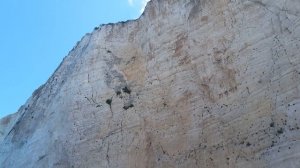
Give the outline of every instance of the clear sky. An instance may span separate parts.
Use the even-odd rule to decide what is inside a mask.
[[[0,80],[0,86],[1,90],[0,99],[0,118],[17,111],[26,101],[31,95],[34,90],[44,83],[51,75],[62,60],[73,47],[81,38],[84,34],[92,31],[95,27],[105,23],[124,21],[130,19],[135,19],[139,17],[147,0],[25,0],[0,0],[0,71],[1,75]]]

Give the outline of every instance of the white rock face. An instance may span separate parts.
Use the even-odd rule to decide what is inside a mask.
[[[2,168],[49,167],[74,167],[78,168],[89,167],[105,167],[128,168],[160,167],[242,168],[300,168],[300,5],[299,0],[183,0],[151,0],[147,6],[145,12],[138,20],[105,25],[85,36],[69,54],[44,86],[39,88],[17,113],[0,121],[0,164]]]

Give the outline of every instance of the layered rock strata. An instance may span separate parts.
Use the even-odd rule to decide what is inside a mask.
[[[33,94],[17,113],[0,120],[0,164],[2,168],[27,167],[107,167],[132,168],[155,167],[250,168],[300,168],[300,1],[295,0],[153,0],[148,3],[144,13],[138,20],[102,25],[86,36],[77,44],[46,83],[38,89]]]

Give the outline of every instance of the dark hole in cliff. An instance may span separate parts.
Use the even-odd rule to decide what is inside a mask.
[[[46,157],[48,155],[43,155],[39,157],[38,160],[39,161]]]
[[[163,104],[165,108],[167,105],[167,103],[165,102]]]
[[[131,90],[126,86],[122,89],[123,91],[124,92],[128,94],[131,94]]]
[[[109,50],[107,50],[107,53],[113,53]]]
[[[116,91],[116,95],[118,96],[121,95],[121,91]]]
[[[274,122],[271,122],[270,125],[270,127],[274,127],[275,123],[274,125]]]
[[[111,106],[112,100],[113,99],[108,99],[107,98],[106,103]]]
[[[274,144],[277,142],[273,141],[272,141],[271,147],[274,147]]]
[[[126,110],[135,106],[132,104],[128,105],[126,105],[122,108]]]
[[[251,146],[251,143],[247,142],[246,146],[248,147]]]
[[[281,128],[277,130],[278,135],[279,134],[282,134],[284,132],[283,128]]]

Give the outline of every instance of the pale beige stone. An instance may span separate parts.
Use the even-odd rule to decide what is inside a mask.
[[[0,165],[5,168],[22,167],[101,167],[137,168],[154,167],[249,168],[300,168],[300,14],[300,0],[218,0],[214,1],[202,0],[152,0],[148,4],[143,15],[137,20],[105,25],[85,36],[63,61],[59,67],[46,83],[36,91],[23,107],[14,115],[0,120]]]

